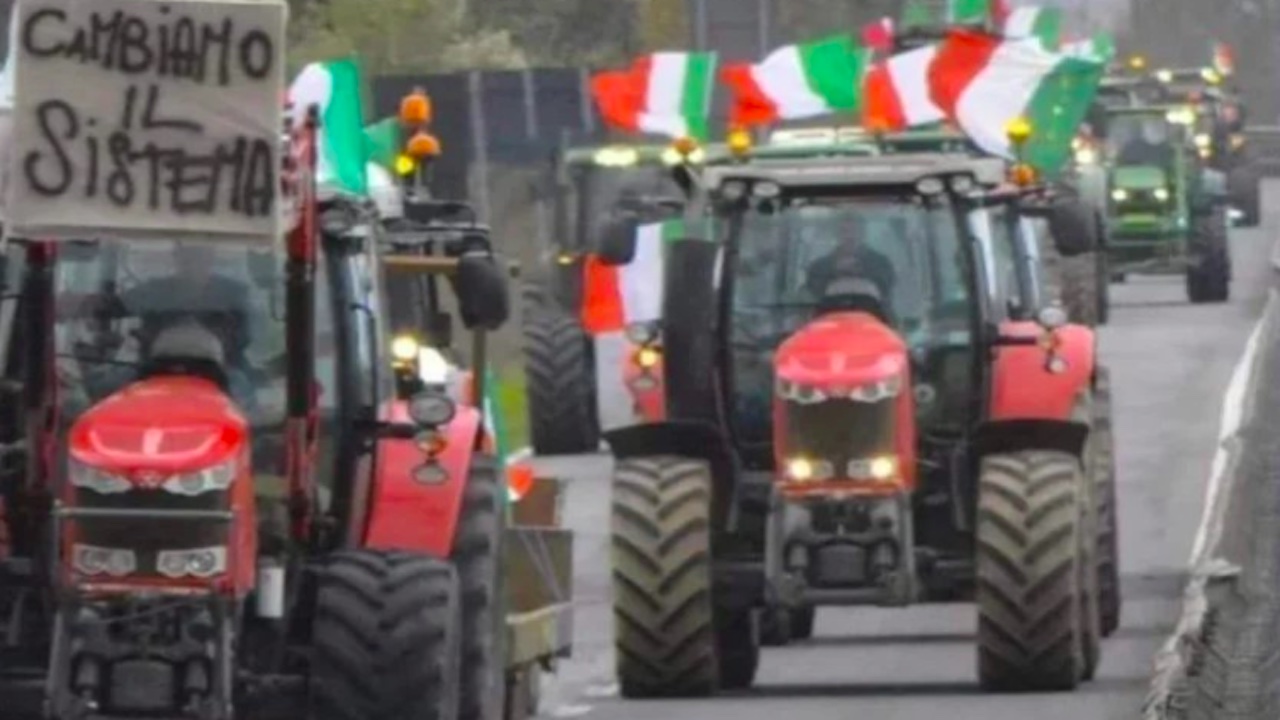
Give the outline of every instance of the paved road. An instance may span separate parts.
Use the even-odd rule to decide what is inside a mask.
[[[1237,231],[1232,240],[1236,278],[1231,304],[1194,307],[1187,305],[1180,278],[1137,278],[1113,287],[1113,323],[1102,331],[1101,353],[1113,372],[1119,468],[1124,615],[1121,629],[1107,642],[1097,680],[1073,694],[1000,696],[979,695],[974,678],[973,606],[923,606],[905,610],[821,609],[812,642],[764,650],[756,688],[750,692],[696,701],[624,701],[617,698],[613,678],[607,544],[609,460],[603,456],[540,459],[543,469],[570,479],[565,520],[578,534],[576,558],[577,614],[575,657],[545,689],[545,716],[617,720],[758,720],[936,719],[940,711],[953,720],[1114,720],[1135,718],[1147,686],[1153,652],[1174,626],[1185,569],[1201,514],[1205,487],[1216,440],[1222,395],[1264,301],[1273,230]],[[1280,184],[1268,188],[1268,199],[1280,200]]]

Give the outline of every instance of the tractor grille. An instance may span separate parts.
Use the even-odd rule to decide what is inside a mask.
[[[78,518],[73,521],[76,542],[100,547],[133,550],[138,556],[139,569],[144,572],[154,568],[155,555],[160,551],[200,548],[227,545],[230,527],[228,523],[211,520],[164,519],[164,511],[227,511],[230,506],[230,495],[227,491],[207,493],[193,497],[174,494],[162,490],[138,489],[125,493],[105,495],[78,488],[75,493],[75,507],[99,510],[128,510],[135,513],[153,511],[154,517],[111,518],[107,517]]]
[[[785,453],[823,459],[842,469],[850,460],[862,459],[895,453],[895,400],[889,399],[874,403],[868,403],[845,399],[834,399],[812,404],[787,402],[785,406]]]

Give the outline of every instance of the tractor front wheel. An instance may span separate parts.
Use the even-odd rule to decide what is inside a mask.
[[[1224,302],[1229,299],[1231,271],[1225,212],[1222,208],[1215,208],[1213,212],[1197,217],[1195,221],[1191,252],[1193,262],[1186,270],[1186,286],[1189,300],[1195,304]]]
[[[596,452],[599,445],[599,430],[597,422],[595,376],[588,350],[589,339],[575,320],[556,310],[543,305],[531,309],[524,323],[524,347],[527,400],[532,450],[539,455],[564,455]]]
[[[501,643],[505,637],[505,615],[502,605],[504,593],[500,563],[504,535],[505,489],[499,478],[496,461],[491,457],[479,454],[473,457],[453,546],[453,560],[458,573],[462,599],[462,643],[463,657],[459,720],[488,720],[502,706],[505,687],[505,653]]]
[[[813,634],[816,610],[815,606],[805,606],[791,610],[791,631],[793,640],[806,640],[812,638]]]
[[[1088,497],[1083,468],[1078,458],[1066,453],[1050,451],[1019,451],[983,457],[979,480],[976,538],[976,602],[978,609],[978,676],[983,689],[999,692],[1073,690],[1086,674],[1085,642],[1088,629],[1084,614],[1089,606],[1084,573],[1093,571],[1082,551],[1088,518],[1084,506]]]
[[[1113,429],[1111,419],[1111,399],[1109,369],[1098,367],[1095,391],[1095,417],[1092,430],[1094,459],[1094,498],[1097,505],[1097,555],[1100,631],[1103,637],[1110,637],[1119,626],[1122,602],[1120,587],[1118,541],[1118,507]]]
[[[444,561],[412,553],[357,550],[336,553],[319,572],[312,644],[308,718],[312,720],[397,720],[408,717],[420,720],[457,720],[461,674],[462,611],[458,581],[452,565]]]
[[[708,463],[679,457],[663,456],[618,461],[613,481],[611,538],[616,662],[621,695],[628,698],[697,697],[712,695],[720,686],[722,629],[717,626],[712,595],[711,511],[712,479]]]

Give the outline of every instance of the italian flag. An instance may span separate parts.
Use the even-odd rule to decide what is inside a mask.
[[[317,183],[322,187],[363,195],[367,193],[366,152],[363,128],[362,88],[360,68],[354,58],[332,61],[311,63],[304,67],[288,90],[288,100],[292,106],[293,122],[301,122],[309,106],[319,106],[320,124],[318,136]]]
[[[953,30],[941,46],[929,72],[930,95],[935,103],[985,152],[1005,158],[1015,158],[1014,149],[1006,136],[1008,125],[1017,118],[1025,119],[1033,127],[1033,133],[1020,158],[1046,175],[1056,174],[1070,154],[1072,140],[1094,97],[1105,68],[1101,62],[1047,51],[1038,39],[1004,40],[968,30]]]
[[[937,54],[938,46],[926,46],[893,56],[874,65],[866,77],[864,93],[865,97],[864,125],[873,132],[896,131],[943,121],[946,116],[931,98],[929,88],[929,70]]]
[[[1032,37],[1040,39],[1047,50],[1058,50],[1061,44],[1063,19],[1062,12],[1059,8],[1021,7],[1011,11],[1001,25],[1005,39],[1022,39]]]
[[[687,236],[685,221],[678,219],[639,226],[637,233],[636,250],[630,263],[620,266],[606,265],[593,255],[587,257],[584,267],[582,311],[582,323],[587,333],[594,335],[624,330],[631,323],[656,321],[661,318],[665,255],[665,248],[669,243]]]
[[[720,75],[723,82],[730,87],[734,97],[731,115],[733,123],[746,126],[772,123],[782,120],[806,118],[841,112],[856,112],[861,106],[861,83],[867,60],[867,52],[847,36],[833,36],[809,43],[778,48],[758,63],[727,65]]]
[[[660,134],[676,138],[691,137],[703,140],[707,138],[711,95],[714,85],[717,57],[714,53],[658,52],[637,59],[628,70],[600,72],[590,80],[593,97],[605,122],[615,128],[634,133]]]

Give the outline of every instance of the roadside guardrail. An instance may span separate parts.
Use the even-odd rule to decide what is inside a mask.
[[[1273,720],[1280,716],[1280,381],[1280,276],[1280,246],[1278,242],[1272,260],[1276,271],[1263,315],[1255,328],[1224,399],[1219,449],[1215,458],[1206,497],[1204,513],[1190,561],[1190,579],[1184,593],[1182,614],[1173,634],[1157,654],[1153,679],[1143,711],[1143,720]],[[1274,132],[1280,152],[1280,129]]]

